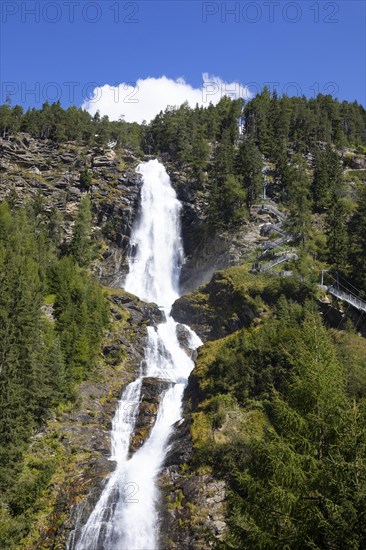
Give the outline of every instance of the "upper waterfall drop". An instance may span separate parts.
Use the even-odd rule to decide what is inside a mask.
[[[156,303],[168,309],[179,296],[178,292],[180,267],[183,259],[183,250],[180,232],[180,218],[181,204],[177,198],[175,190],[171,186],[170,179],[164,166],[157,160],[151,160],[141,164],[137,168],[137,172],[141,174],[143,179],[143,184],[141,192],[141,203],[140,216],[134,226],[132,234],[135,253],[129,260],[129,273],[125,282],[125,289],[143,300]]]

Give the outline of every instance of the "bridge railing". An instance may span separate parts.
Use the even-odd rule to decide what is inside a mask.
[[[298,256],[294,253],[285,253],[269,262],[264,264],[259,263],[255,263],[252,268],[252,271],[256,272],[260,271],[261,272],[266,272],[271,270],[278,265],[285,262],[285,261],[298,259]]]
[[[361,299],[353,294],[349,292],[345,292],[336,287],[333,285],[327,288],[328,292],[337,298],[350,304],[358,309],[366,312],[366,303]]]
[[[292,238],[288,235],[283,235],[282,237],[276,240],[272,241],[266,241],[262,242],[260,246],[265,249],[269,249],[279,247],[286,242],[287,242]]]
[[[285,220],[285,214],[282,212],[276,207],[271,204],[266,203],[268,204],[259,205],[255,205],[255,209],[256,207],[259,213],[261,211],[265,212],[269,212],[273,214],[281,220]]]

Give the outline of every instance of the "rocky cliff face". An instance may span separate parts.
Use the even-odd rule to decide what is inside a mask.
[[[160,516],[161,548],[173,550],[187,549],[196,550],[203,550],[210,547],[214,547],[215,543],[222,540],[227,529],[226,518],[226,485],[224,481],[217,479],[208,471],[199,472],[192,467],[193,446],[190,431],[190,413],[187,409],[187,400],[186,402],[185,420],[176,425],[163,471],[159,477],[159,482],[162,498]]]
[[[62,236],[66,241],[70,238],[79,202],[87,192],[92,202],[95,223],[94,232],[96,238],[104,240],[103,260],[94,267],[102,283],[111,286],[118,286],[126,271],[126,257],[132,225],[138,209],[141,180],[135,169],[139,161],[130,151],[99,147],[87,148],[72,142],[57,144],[50,140],[36,140],[25,134],[21,134],[7,140],[0,139],[0,200],[6,199],[13,204],[22,204],[32,201],[37,201],[42,209],[49,215],[55,212],[59,214]],[[80,178],[81,172],[86,167],[89,171],[92,181],[86,190]]]
[[[103,241],[102,260],[95,263],[95,271],[102,284],[113,287],[120,287],[127,272],[126,258],[129,250],[132,225],[138,213],[141,179],[135,170],[138,163],[150,157],[138,158],[128,150],[115,150],[109,147],[86,147],[74,142],[56,143],[50,140],[38,140],[21,133],[14,137],[0,140],[0,201],[6,199],[13,204],[23,204],[30,201],[37,201],[39,206],[50,216],[57,211],[60,215],[62,238],[66,241],[70,238],[80,200],[87,192],[93,205],[95,238]],[[208,281],[216,270],[237,264],[254,248],[259,235],[257,225],[245,222],[233,232],[213,232],[207,228],[207,211],[209,196],[207,183],[199,187],[183,172],[178,172],[173,164],[166,162],[167,169],[182,206],[182,230],[186,260],[181,272],[181,291],[185,293]],[[86,167],[92,180],[87,188],[82,184],[81,173]]]
[[[240,290],[230,276],[230,270],[216,272],[209,282],[188,295],[183,295],[172,305],[172,316],[176,321],[189,325],[200,337],[203,341],[214,340],[228,335],[238,330],[244,326],[248,326],[260,312],[255,301]]]
[[[161,401],[166,390],[167,390],[173,385],[169,380],[165,380],[149,377],[145,377],[142,382],[141,393],[141,399],[138,405],[138,411],[135,425],[130,444],[129,453],[131,455],[140,448],[148,437],[155,423]]]
[[[198,186],[185,172],[178,172],[173,165],[167,164],[167,168],[179,199],[182,203],[183,207],[181,222],[184,247],[186,258],[181,271],[180,283],[182,295],[189,292],[210,280],[214,272],[232,265],[237,265],[253,251],[259,237],[259,229],[256,223],[252,223],[245,219],[241,225],[230,231],[216,230],[209,226],[207,220],[209,201],[209,190],[208,181]]]

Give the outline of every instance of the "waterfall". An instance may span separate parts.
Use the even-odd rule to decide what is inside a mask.
[[[145,301],[157,303],[165,313],[165,321],[156,328],[149,326],[144,361],[139,378],[127,386],[122,395],[113,421],[111,439],[111,458],[116,461],[117,465],[87,521],[76,544],[69,541],[69,549],[85,550],[156,550],[159,546],[158,519],[158,507],[159,493],[156,484],[156,478],[163,465],[174,423],[180,419],[183,392],[194,363],[179,344],[176,332],[177,323],[170,317],[170,306],[179,297],[178,284],[180,267],[183,257],[180,222],[181,207],[164,166],[156,160],[138,165],[137,172],[142,175],[141,206],[139,218],[133,229],[131,239],[134,251],[129,261],[129,271],[124,288]],[[129,459],[128,450],[136,419],[144,376],[153,377],[170,382],[169,388],[162,395],[156,421],[145,443]],[[190,349],[195,349],[202,343],[195,333],[187,327]]]
[[[126,280],[125,289],[143,300],[157,303],[160,306],[170,307],[178,297],[179,270],[183,253],[180,231],[180,214],[181,206],[171,185],[169,177],[163,165],[156,160],[138,165],[137,172],[143,176],[143,184],[141,192],[141,212],[139,220],[133,230],[131,239],[136,250],[133,258],[131,258],[129,273]]]

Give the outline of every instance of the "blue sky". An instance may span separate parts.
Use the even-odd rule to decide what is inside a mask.
[[[1,4],[1,57],[2,103],[7,93],[15,104],[40,107],[45,99],[60,99],[64,106],[71,104],[81,105],[97,86],[135,83],[139,79],[167,77],[172,80],[182,77],[193,89],[202,87],[202,73],[220,77],[223,81],[247,86],[254,93],[268,83],[282,93],[312,96],[318,92],[331,93],[341,99],[365,103],[365,3],[361,1],[300,1],[296,2],[270,1],[233,2],[169,1],[145,1],[127,2],[115,0],[91,1],[35,1],[20,2],[3,0]],[[156,82],[152,89],[145,86],[145,95],[138,100],[147,102],[147,95],[162,94]],[[101,111],[108,109],[106,96]]]

